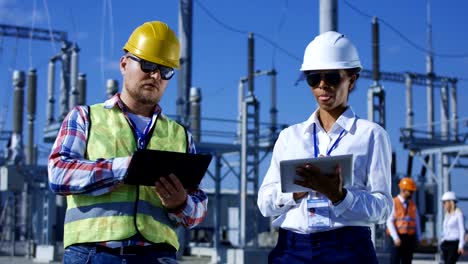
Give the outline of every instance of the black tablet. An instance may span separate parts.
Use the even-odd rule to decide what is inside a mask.
[[[167,176],[172,173],[176,175],[185,188],[197,188],[199,185],[207,170],[212,158],[212,154],[192,154],[176,152],[153,150],[146,150],[139,150],[135,152],[130,163],[124,183],[135,185],[139,185],[154,186],[156,181],[162,176]]]

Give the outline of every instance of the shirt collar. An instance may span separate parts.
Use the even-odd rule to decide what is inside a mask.
[[[399,194],[397,196],[403,205],[405,203],[405,199]]]
[[[352,106],[348,106],[347,108],[336,121],[334,126],[337,125],[348,132],[350,131],[355,122],[355,121],[358,117],[354,112],[351,107]],[[303,133],[307,133],[312,131],[312,128],[314,123],[319,127],[321,127],[320,123],[318,119],[318,113],[319,109],[317,108],[308,119],[305,123],[304,129]]]
[[[106,109],[110,109],[116,106],[120,108],[123,112],[127,112],[125,104],[124,104],[120,98],[120,93],[116,93],[116,94],[104,102],[103,107]],[[154,110],[154,111],[153,115],[157,115],[161,113],[162,111],[162,110],[159,104],[157,104]]]

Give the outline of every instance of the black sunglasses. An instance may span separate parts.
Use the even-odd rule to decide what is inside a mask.
[[[175,72],[173,68],[164,66],[159,64],[150,62],[131,55],[127,55],[126,57],[138,62],[139,62],[142,71],[146,73],[153,73],[157,71],[159,71],[162,79],[165,80],[170,80],[173,76]]]
[[[307,82],[309,86],[313,88],[317,86],[320,82],[322,80],[323,80],[328,84],[334,86],[338,85],[341,81],[342,80],[341,75],[339,71],[330,71],[328,72],[313,72],[305,73]]]

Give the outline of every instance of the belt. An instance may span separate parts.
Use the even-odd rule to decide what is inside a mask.
[[[159,252],[164,252],[175,253],[176,249],[172,246],[166,243],[162,243],[154,244],[147,246],[125,246],[113,248],[108,247],[91,243],[87,244],[80,244],[80,246],[91,248],[95,248],[96,253],[102,252],[107,253],[114,255],[142,255],[150,253]]]

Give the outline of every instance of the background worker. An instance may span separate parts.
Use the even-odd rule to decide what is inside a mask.
[[[143,24],[135,29],[124,46],[124,54],[120,59],[120,69],[123,79],[122,93],[117,94],[103,103],[89,106],[77,106],[66,116],[51,152],[48,163],[50,187],[55,193],[67,196],[67,207],[64,229],[64,263],[174,263],[179,244],[175,228],[181,225],[190,228],[200,223],[206,215],[207,203],[207,195],[199,188],[186,190],[176,176],[171,174],[161,178],[152,186],[125,185],[125,177],[134,152],[140,149],[151,149],[195,153],[195,148],[192,138],[185,128],[163,114],[159,103],[171,78],[174,74],[174,69],[179,67],[180,45],[175,33],[164,22],[152,21]]]
[[[394,264],[398,263],[408,264],[412,262],[414,251],[421,236],[419,216],[415,202],[412,199],[412,195],[417,189],[414,181],[408,177],[403,177],[399,183],[400,192],[394,199],[394,207],[391,215],[387,220],[387,233],[391,236],[393,243],[391,254],[391,263]]]
[[[451,191],[447,191],[442,196],[442,200],[445,213],[444,218],[442,229],[442,235],[441,240],[442,242],[440,246],[442,253],[442,258],[445,264],[451,264],[456,263],[460,255],[464,255],[465,233],[464,219],[463,212],[456,206],[457,200],[455,193]]]
[[[257,202],[262,215],[266,217],[275,216],[272,225],[279,228],[279,238],[276,246],[269,254],[269,263],[378,263],[371,237],[370,226],[376,223],[383,223],[391,212],[392,199],[390,191],[391,183],[391,146],[387,132],[377,124],[358,117],[348,104],[348,97],[355,87],[362,66],[356,48],[346,36],[333,30],[319,35],[306,47],[301,69],[318,106],[307,120],[282,130],[275,144],[270,165],[259,190]],[[339,166],[334,173],[321,172],[319,168],[307,163],[296,168],[296,173],[303,179],[294,183],[312,190],[308,192],[281,193],[280,161],[305,158],[318,158],[322,156],[333,156],[353,153],[354,171],[353,169],[354,182],[349,186],[343,187],[343,178]],[[316,104],[312,102],[311,108]]]

